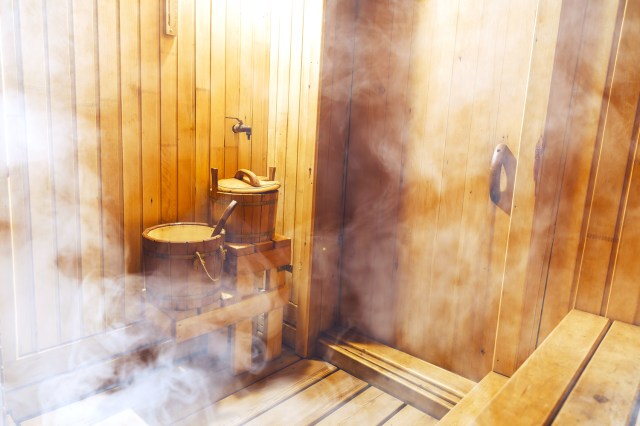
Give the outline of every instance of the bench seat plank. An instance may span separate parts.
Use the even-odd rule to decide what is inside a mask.
[[[629,424],[632,416],[638,389],[640,389],[640,327],[616,321],[611,327],[558,414],[554,424],[595,424],[602,425]]]
[[[518,425],[527,424],[535,425],[546,424],[551,420],[562,403],[606,332],[610,321],[606,318],[576,310],[572,310],[518,370],[479,415],[476,420],[477,424],[493,425],[500,424]]]

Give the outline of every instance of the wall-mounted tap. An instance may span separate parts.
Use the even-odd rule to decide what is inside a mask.
[[[252,130],[251,126],[244,124],[242,120],[236,117],[231,117],[227,116],[226,118],[233,119],[237,121],[237,123],[232,126],[232,131],[235,133],[246,133],[247,139],[251,141]]]

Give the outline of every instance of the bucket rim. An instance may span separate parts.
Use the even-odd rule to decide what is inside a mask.
[[[145,229],[142,233],[142,237],[147,240],[160,243],[174,244],[197,243],[215,241],[213,240],[219,239],[224,236],[226,232],[223,228],[220,233],[212,237],[204,239],[176,241],[170,241],[163,239],[155,238],[149,235],[152,231],[161,228],[175,226],[183,226],[187,225],[202,226],[210,228],[212,232],[216,228],[205,222],[171,222],[169,223],[164,223],[152,226]]]

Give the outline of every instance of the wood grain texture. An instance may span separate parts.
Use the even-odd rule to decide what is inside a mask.
[[[274,9],[263,2],[207,2],[195,0],[180,2],[178,36],[167,36],[162,31],[164,15],[160,2],[85,2],[73,0],[59,6],[50,1],[3,2],[2,37],[3,124],[2,153],[7,153],[8,198],[11,215],[9,258],[14,259],[1,288],[11,308],[3,309],[3,323],[12,327],[2,336],[11,358],[37,355],[39,350],[99,334],[141,319],[143,290],[140,233],[144,228],[161,223],[207,216],[210,165],[234,174],[238,167],[238,136],[232,134],[228,115],[239,116],[241,80],[245,106],[249,104],[255,138],[250,142],[241,134],[251,167],[263,173],[277,138],[268,131],[268,122],[278,123],[279,150],[286,155],[289,145],[289,189],[289,211],[280,214],[292,219],[289,228],[292,237],[295,229],[299,265],[308,264],[304,257],[309,257],[313,181],[322,2],[309,2],[305,18],[305,4],[284,2]],[[296,25],[297,63],[290,61],[292,17]],[[296,204],[296,189],[309,192],[303,202]],[[242,4],[250,11],[240,27]],[[304,144],[304,158],[298,158],[298,144]],[[284,173],[286,161],[273,164]],[[288,78],[293,66],[295,77]],[[310,274],[307,268],[297,273]]]
[[[320,382],[295,395],[279,405],[255,418],[246,424],[253,425],[294,422],[302,424],[309,424],[319,419],[324,415],[351,398],[366,388],[367,384],[343,371],[339,370]]]
[[[552,68],[553,56],[534,53],[550,51],[555,39],[547,34],[557,23],[558,8],[540,9],[546,12],[538,17],[538,2],[534,0],[524,4],[497,2],[374,2],[359,4],[353,34],[353,78],[346,177],[340,322],[419,357],[477,380],[491,369],[506,246],[510,217],[489,205],[485,177],[493,147],[499,142],[511,143],[516,153],[520,144],[524,113],[528,97],[536,96],[541,106],[548,96],[548,80],[529,86],[531,66]],[[521,167],[530,169],[533,157],[528,157]],[[342,158],[336,155],[333,167],[338,167]],[[542,58],[532,65],[532,53]],[[424,329],[439,331],[425,334]]]
[[[573,386],[608,329],[609,319],[573,309],[538,348],[516,372],[478,416],[475,421],[478,424],[543,424],[550,421],[558,408]]]
[[[490,371],[473,389],[440,420],[440,424],[445,425],[453,425],[472,424],[474,419],[481,411],[493,398],[504,385],[507,381],[506,377]]]
[[[374,387],[370,387],[316,424],[326,426],[330,425],[365,424],[379,424],[401,408],[404,405],[402,401]]]
[[[626,6],[621,25],[615,68],[611,80],[610,92],[605,116],[602,124],[601,145],[594,161],[591,202],[586,213],[583,251],[579,260],[580,275],[577,283],[576,306],[616,319],[638,324],[637,304],[639,295],[635,288],[636,261],[632,260],[639,244],[633,222],[638,210],[637,197],[638,136],[640,131],[640,76],[635,64],[639,56],[633,47],[640,39],[640,7],[631,1]],[[594,260],[597,248],[601,248],[600,257]],[[602,256],[606,251],[611,255]]]
[[[544,133],[560,16],[561,5],[556,2],[541,1],[537,5],[537,13],[535,17],[534,39],[528,41],[532,43],[532,51],[530,76],[526,83],[526,95],[522,128],[518,133],[518,163],[516,173],[516,186],[510,220],[506,256],[503,264],[504,272],[498,325],[493,365],[493,371],[509,376],[533,350],[529,345],[529,339],[523,338],[525,343],[521,344],[522,334],[531,331],[526,325],[531,321],[531,312],[536,309],[536,305],[528,302],[537,299],[538,289],[530,283],[539,277],[541,251],[534,245],[537,229],[534,222],[535,194],[534,166],[536,145]]]
[[[551,123],[544,138],[552,141],[563,140],[563,151],[560,156],[555,152],[543,153],[540,175],[544,180],[548,174],[555,178],[555,173],[542,172],[551,167],[558,167],[561,171],[561,185],[554,185],[557,205],[552,251],[549,255],[548,277],[538,339],[542,340],[573,306],[577,281],[576,266],[580,244],[580,234],[583,226],[584,208],[587,199],[593,158],[598,143],[604,98],[608,97],[611,62],[609,58],[613,58],[616,50],[622,2],[613,1],[603,2],[590,2],[574,7],[574,14],[582,7],[586,7],[580,39],[559,36],[558,57],[565,49],[578,55],[575,64],[563,62],[560,69],[575,67],[571,85],[566,84],[565,72],[558,72],[555,86],[571,86],[571,93],[564,92],[565,99],[552,87],[550,110],[555,110],[557,115],[566,118],[564,122],[557,117],[550,116]],[[546,164],[550,158],[559,161],[562,157],[562,164]],[[562,14],[570,14],[568,3],[566,9]],[[565,32],[567,27],[562,25],[560,32]],[[544,142],[552,147],[557,144]],[[540,182],[542,188],[548,184]]]
[[[610,291],[611,279],[618,247],[618,241],[636,145],[637,135],[633,134],[638,118],[638,89],[640,82],[636,67],[632,65],[637,59],[637,53],[631,49],[640,36],[640,6],[630,3],[627,5],[621,31],[617,58],[607,108],[608,113],[604,119],[599,150],[596,154],[597,161],[587,214],[584,246],[581,256],[578,284],[575,306],[580,309],[605,314]]]
[[[637,402],[637,391],[640,385],[640,328],[616,320],[612,325],[556,417],[553,424],[628,424],[633,417]]]
[[[425,425],[425,426],[438,424],[438,420],[419,410],[411,406],[407,405],[382,425],[392,426],[411,425]]]
[[[314,360],[302,360],[256,383],[229,396],[202,410],[182,419],[178,424],[212,424],[237,425],[242,424],[261,414],[322,379],[335,371],[337,368],[325,362]]]
[[[320,177],[316,179],[314,233],[312,285],[320,289],[319,302],[320,332],[337,325],[338,313],[339,284],[341,261],[341,240],[343,219],[346,152],[350,111],[350,99],[352,76],[351,67],[354,53],[353,34],[355,21],[356,1],[330,1],[326,4],[324,23],[319,116],[317,157],[316,164],[317,169],[322,171]]]

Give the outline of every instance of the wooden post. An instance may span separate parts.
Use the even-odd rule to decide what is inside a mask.
[[[252,358],[251,356],[253,321],[250,319],[239,322],[234,326],[233,333],[233,342],[232,365],[233,372],[237,374],[250,370]],[[239,272],[236,277],[236,288],[238,301],[251,294],[253,290],[254,275],[250,272]]]
[[[282,336],[283,306],[271,311],[265,315],[265,341],[266,345],[265,358],[265,363],[277,357],[281,354],[282,346]],[[284,271],[278,271],[276,267],[267,271],[266,270],[265,290],[277,288],[285,285]]]

